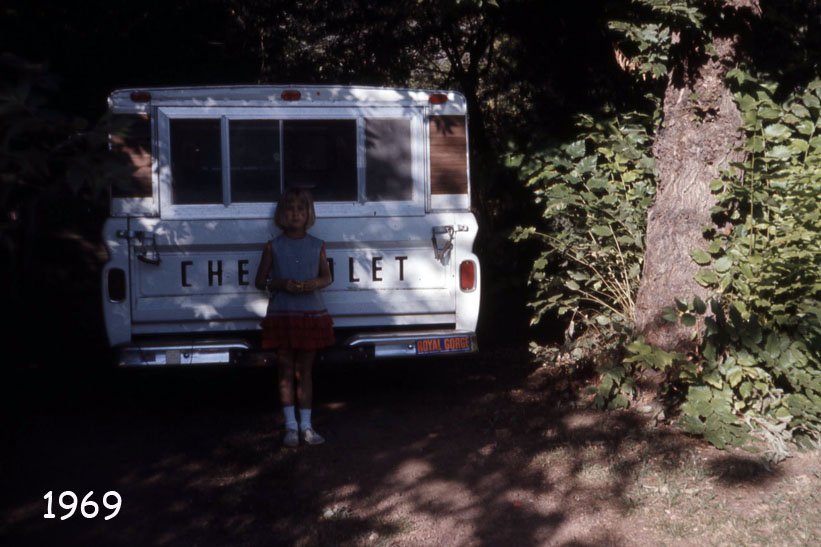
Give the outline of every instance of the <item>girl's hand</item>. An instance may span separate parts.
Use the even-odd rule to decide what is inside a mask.
[[[304,284],[300,282],[293,279],[288,279],[285,284],[285,290],[291,293],[298,293],[304,291]]]

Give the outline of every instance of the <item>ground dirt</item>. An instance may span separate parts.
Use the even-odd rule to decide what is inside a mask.
[[[821,464],[817,453],[799,453],[775,467],[749,452],[718,451],[667,426],[651,427],[646,416],[636,412],[601,413],[583,407],[580,386],[556,371],[533,362],[526,352],[498,349],[463,358],[369,364],[317,365],[314,427],[328,439],[326,445],[285,450],[281,445],[282,421],[274,393],[275,375],[273,368],[125,370],[100,371],[98,367],[17,370],[4,382],[0,541],[1,545],[167,546],[358,545],[408,546],[537,545],[587,546],[676,545],[812,545],[821,543]],[[66,520],[57,498],[67,490],[101,504],[104,492],[115,490],[123,499],[120,512],[108,521],[109,508],[90,519],[77,512]],[[54,519],[45,519],[48,492],[52,492]]]

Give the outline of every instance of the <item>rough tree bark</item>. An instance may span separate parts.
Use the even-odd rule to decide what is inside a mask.
[[[759,0],[714,0],[733,24],[726,34],[713,36],[712,44],[717,54],[712,57],[701,52],[690,51],[677,60],[670,73],[663,101],[664,126],[655,138],[653,149],[658,171],[657,197],[648,212],[644,264],[636,305],[637,328],[649,343],[668,350],[687,351],[695,347],[693,328],[666,322],[662,317],[664,307],[673,306],[675,298],[691,301],[696,294],[706,301],[710,293],[693,280],[700,267],[691,259],[690,250],[706,248],[707,242],[703,236],[703,227],[713,225],[710,212],[715,201],[708,184],[732,163],[744,158],[736,149],[743,143],[742,124],[740,113],[725,82],[726,73],[738,64],[741,29],[747,28],[742,22],[761,15]],[[681,38],[674,35],[673,47]]]

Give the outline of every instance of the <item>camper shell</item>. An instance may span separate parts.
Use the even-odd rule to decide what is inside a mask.
[[[260,348],[260,322],[265,314],[269,295],[254,288],[254,278],[264,244],[279,233],[272,220],[277,200],[287,187],[307,187],[314,196],[317,220],[309,233],[324,240],[333,281],[322,293],[334,321],[337,346],[322,353],[323,359],[361,359],[475,352],[481,276],[479,261],[472,249],[478,226],[472,215],[465,97],[453,91],[292,85],[121,89],[109,95],[109,110],[127,129],[111,133],[111,144],[131,166],[130,184],[112,187],[110,215],[103,228],[109,259],[103,270],[103,310],[108,337],[120,365],[231,363]]]

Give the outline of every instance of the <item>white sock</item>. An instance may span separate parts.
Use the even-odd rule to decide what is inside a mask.
[[[311,422],[311,408],[305,409],[301,408],[299,409],[300,419],[300,428],[303,432],[312,427]]]
[[[285,419],[285,430],[297,430],[298,427],[295,415],[295,408],[293,404],[289,406],[283,406],[283,412]]]

